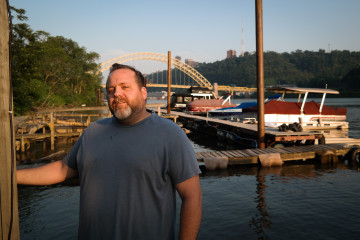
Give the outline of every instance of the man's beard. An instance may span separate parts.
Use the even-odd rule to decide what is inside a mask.
[[[132,108],[127,104],[126,108],[118,108],[117,106],[117,102],[121,100],[117,99],[115,99],[111,106],[109,106],[110,110],[115,118],[119,120],[124,120],[131,116],[131,115],[133,112]]]

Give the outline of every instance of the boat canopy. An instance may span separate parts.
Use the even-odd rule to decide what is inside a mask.
[[[320,114],[321,114],[323,107],[325,99],[326,94],[339,94],[339,92],[335,90],[324,88],[326,89],[316,88],[305,88],[293,87],[280,86],[276,86],[272,87],[267,87],[266,90],[279,93],[282,93],[282,100],[284,100],[284,97],[285,93],[292,93],[299,94],[298,101],[300,103],[301,95],[304,94],[304,96],[301,109],[301,113],[303,113],[307,97],[309,93],[319,93],[323,94],[319,110]]]
[[[330,89],[314,88],[308,88],[290,87],[280,87],[274,86],[276,87],[267,87],[266,90],[279,93],[294,93],[298,94],[305,93],[318,93],[335,94],[339,94],[339,91],[334,90]]]

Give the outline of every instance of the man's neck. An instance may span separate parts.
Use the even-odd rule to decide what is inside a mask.
[[[122,125],[129,126],[133,125],[142,121],[151,115],[151,113],[150,113],[145,110],[138,113],[134,113],[129,117],[125,119],[122,120],[118,119],[115,117],[116,122]]]

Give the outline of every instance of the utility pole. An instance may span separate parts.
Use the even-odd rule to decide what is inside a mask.
[[[168,51],[168,74],[167,78],[168,82],[167,80],[168,85],[167,98],[167,114],[170,114],[171,108],[170,104],[171,92],[171,51]]]
[[[265,148],[265,134],[264,111],[264,69],[263,46],[263,23],[262,4],[262,0],[256,0],[256,44],[257,66],[257,97],[258,111],[257,115],[258,121],[258,147],[261,149]]]

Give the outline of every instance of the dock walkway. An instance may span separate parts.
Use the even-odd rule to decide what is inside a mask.
[[[256,140],[258,136],[258,129],[256,124],[250,124],[238,122],[234,122],[220,119],[188,114],[183,112],[170,111],[172,115],[179,116],[179,121],[183,120],[188,121],[200,121],[209,126],[213,126],[218,128],[218,129],[234,131],[242,136],[244,136],[251,139]],[[265,128],[265,134],[267,148],[277,143],[284,142],[292,142],[305,141],[309,143],[314,143],[325,144],[325,138],[322,133],[308,131],[296,132],[288,131],[290,132],[283,132],[273,129]]]
[[[337,162],[337,158],[345,156],[350,160],[356,161],[357,158],[360,151],[360,145],[340,144],[324,144],[322,145],[314,145],[300,146],[281,148],[252,149],[236,150],[214,151],[200,152],[196,154],[199,162],[204,162],[206,167],[208,161],[216,161],[215,166],[216,164],[235,165],[245,165],[252,164],[263,165],[268,160],[265,156],[272,158],[271,161],[273,161],[273,156],[280,160],[280,166],[285,162],[294,161],[304,161],[308,159],[318,159],[322,162]]]

